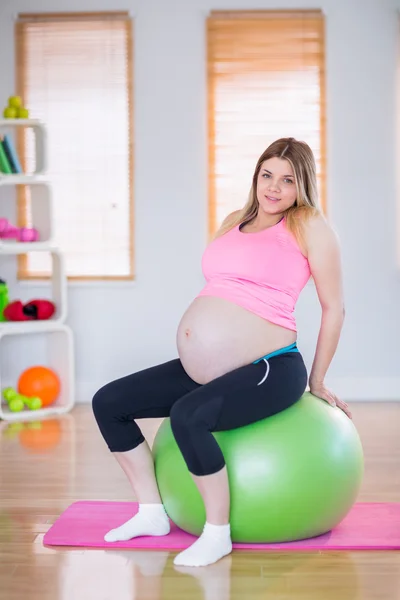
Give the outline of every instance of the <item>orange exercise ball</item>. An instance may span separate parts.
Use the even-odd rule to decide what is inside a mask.
[[[21,395],[32,397],[32,396],[39,397],[42,401],[42,408],[50,405],[58,398],[60,391],[60,381],[58,376],[52,369],[41,366],[35,366],[30,368],[29,368],[22,373],[18,381],[18,391]]]

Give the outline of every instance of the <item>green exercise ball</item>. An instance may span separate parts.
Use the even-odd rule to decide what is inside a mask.
[[[353,423],[341,410],[306,392],[297,403],[280,413],[253,424],[232,430],[213,433],[224,455],[228,472],[231,500],[230,522],[233,542],[274,543],[304,539],[324,534],[340,523],[350,510],[359,492],[364,470],[363,451],[359,436]],[[167,417],[162,423],[155,437],[153,448],[156,476],[161,496],[169,516],[181,530],[200,536],[205,522],[205,511],[203,501],[189,472],[177,445]]]

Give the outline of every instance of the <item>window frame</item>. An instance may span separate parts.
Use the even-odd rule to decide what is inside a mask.
[[[134,240],[134,165],[135,161],[134,152],[134,94],[133,90],[134,72],[134,59],[133,38],[134,20],[127,11],[94,11],[96,12],[24,13],[18,13],[14,27],[16,95],[26,98],[25,57],[23,24],[27,22],[60,21],[80,21],[97,19],[122,20],[126,22],[127,59],[128,133],[128,145],[129,217],[129,241],[128,245],[129,259],[129,273],[125,275],[67,275],[68,282],[74,281],[81,282],[112,281],[132,281],[136,280],[135,263]],[[20,254],[17,258],[17,281],[48,281],[53,277],[51,273],[34,274],[29,272],[27,254]],[[16,190],[17,222],[19,227],[26,226],[29,213],[29,201],[26,195],[24,185],[18,185]],[[17,127],[16,140],[17,150],[23,170],[26,170],[25,137],[23,127]]]
[[[304,9],[230,10],[210,10],[206,22],[207,78],[207,111],[208,137],[207,141],[208,149],[208,236],[210,241],[218,229],[217,216],[217,199],[215,169],[216,146],[215,141],[215,105],[214,105],[216,78],[212,70],[211,39],[211,31],[213,22],[218,19],[228,20],[253,19],[292,19],[317,18],[319,25],[320,57],[319,71],[320,109],[320,127],[319,131],[321,156],[320,163],[320,184],[319,205],[323,214],[327,214],[327,119],[326,114],[327,110],[326,91],[326,34],[325,15],[321,9]],[[244,198],[243,206],[248,199]]]

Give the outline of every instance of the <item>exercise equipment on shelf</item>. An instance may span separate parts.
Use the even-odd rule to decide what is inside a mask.
[[[39,233],[37,229],[28,227],[17,227],[11,224],[7,218],[0,218],[0,239],[14,239],[20,242],[34,242],[39,241]]]
[[[4,108],[3,113],[3,117],[13,119],[18,118],[25,119],[29,118],[29,111],[23,104],[22,100],[20,96],[10,96],[8,99],[8,105]]]
[[[50,368],[43,366],[34,366],[25,370],[20,376],[18,382],[18,392],[23,395],[29,397],[38,397],[41,399],[43,407],[47,407],[55,402],[59,396],[61,388],[61,385],[59,377],[55,371]]]
[[[6,317],[4,315],[4,309],[6,308],[9,303],[9,295],[8,288],[6,282],[2,279],[0,279],[0,322],[6,321]]]
[[[19,300],[9,303],[3,311],[4,316],[6,320],[11,321],[47,320],[51,318],[55,312],[56,308],[52,301],[41,299],[36,299],[24,304]]]
[[[18,380],[17,390],[13,387],[7,387],[2,390],[3,397],[11,412],[20,412],[27,409],[34,411],[53,404],[59,396],[61,387],[59,376],[54,370],[41,365],[28,368],[22,372]]]
[[[18,393],[13,387],[8,387],[3,390],[3,397],[7,403],[11,412],[19,412],[25,409],[26,407],[31,410],[37,410],[42,408],[42,402],[40,398],[36,396],[25,396]]]
[[[53,187],[48,171],[48,159],[49,155],[47,127],[41,119],[28,114],[21,97],[16,95],[9,98],[7,107],[0,122],[0,183],[10,201],[7,205],[7,212],[0,210],[0,257],[6,263],[7,274],[0,268],[0,275],[8,280],[9,287],[0,280],[0,355],[7,364],[0,369],[0,419],[11,422],[28,421],[50,415],[61,415],[71,410],[75,402],[74,342],[72,329],[65,323],[68,315],[67,272],[64,257],[55,240]],[[21,266],[18,258],[31,252],[38,252],[37,257],[50,255],[48,279],[50,294],[45,293],[43,297],[27,297],[20,292],[20,283],[17,269]],[[46,359],[39,356],[48,357],[55,374],[46,381],[46,377],[31,378],[30,385],[39,382],[47,397],[43,399],[37,391],[19,389],[16,382],[10,381],[11,371],[15,373],[17,378],[26,366],[26,361],[46,364]],[[23,410],[14,412],[3,398],[2,391],[7,385],[13,385],[17,394],[42,398],[42,409],[33,412],[22,399]],[[26,201],[32,221],[18,220],[18,195],[16,191],[20,185],[30,186]],[[29,131],[35,139],[32,168],[22,160],[25,143],[19,144],[21,132]],[[35,430],[38,439],[43,439],[43,431]],[[15,404],[15,395],[12,409],[21,408],[21,402]]]
[[[53,316],[56,310],[56,306],[52,301],[45,299],[33,299],[24,304],[21,300],[17,300],[10,302],[8,288],[6,282],[0,278],[0,321],[20,321],[43,320],[48,320]]]

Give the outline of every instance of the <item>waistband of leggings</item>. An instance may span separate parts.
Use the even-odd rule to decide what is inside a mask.
[[[275,356],[277,356],[285,353],[294,352],[299,352],[297,345],[297,341],[295,343],[272,352],[260,358],[253,362],[253,364],[257,364],[257,363],[262,361],[263,360],[267,360]]]

